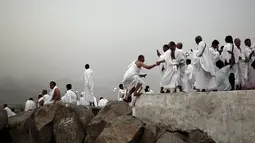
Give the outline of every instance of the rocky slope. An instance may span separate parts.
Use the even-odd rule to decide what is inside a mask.
[[[68,105],[60,103],[49,106],[45,106],[34,110],[35,111],[25,112],[21,113],[13,117],[9,118],[8,126],[7,128],[6,115],[3,110],[0,113],[1,126],[0,131],[1,142],[3,141],[7,143],[13,142],[14,143],[214,143],[214,141],[205,133],[198,129],[189,131],[184,131],[181,129],[170,129],[172,128],[161,125],[146,121],[146,122],[132,116],[131,117],[132,111],[128,104],[121,102],[109,102],[103,109],[79,106],[68,104]]]

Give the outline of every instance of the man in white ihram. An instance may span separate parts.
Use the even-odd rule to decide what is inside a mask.
[[[108,100],[102,97],[101,96],[99,102],[98,100],[98,105],[99,107],[103,107],[106,106],[107,102],[108,102]]]
[[[36,107],[36,105],[34,101],[33,102],[33,98],[31,98],[28,100],[27,101],[25,105],[25,111],[29,111],[35,109]]]
[[[7,116],[10,117],[16,115],[8,106],[7,104],[4,104],[4,109],[7,113]]]
[[[89,102],[91,106],[95,106],[93,94],[95,93],[93,93],[94,87],[94,73],[92,69],[91,71],[89,64],[86,64],[85,66],[84,79],[85,83],[84,92],[85,95],[84,96],[85,100]]]
[[[63,96],[61,100],[63,101],[61,102],[68,103],[77,104],[77,97],[75,93],[70,89],[72,89],[72,85],[71,84],[67,84],[66,87],[67,91],[65,95]]]
[[[201,36],[197,36],[195,39],[195,41],[198,45],[198,50],[196,54],[196,59],[194,59],[194,65],[196,69],[196,80],[195,85],[196,89],[200,89],[199,90],[204,92],[205,91],[211,90],[216,88],[215,72],[214,67],[212,61],[211,55],[209,51],[209,47],[207,46],[205,42],[202,41],[202,37]]]
[[[159,65],[160,75],[160,93],[164,93],[165,91],[164,90],[164,86],[162,80],[163,82],[163,78],[166,71],[167,66],[166,63],[163,63]],[[162,54],[161,55],[157,49],[157,54],[159,58],[158,60],[160,60],[158,61],[164,60],[165,56],[164,52],[165,54],[165,52],[169,50],[169,46],[168,45],[164,45],[163,47],[163,51],[164,53]]]

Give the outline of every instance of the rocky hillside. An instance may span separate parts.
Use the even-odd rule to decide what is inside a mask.
[[[106,104],[108,105],[102,109],[91,107],[85,107],[68,104],[68,105],[60,103],[49,106],[45,106],[29,112],[24,112],[10,118],[7,126],[6,114],[2,110],[0,113],[0,134],[1,142],[11,143],[214,143],[214,141],[205,133],[198,129],[189,131],[185,131],[181,129],[171,129],[171,127],[167,127],[162,125],[156,124],[150,121],[143,121],[132,116],[131,117],[132,111],[128,104],[121,102],[115,102],[117,101]]]

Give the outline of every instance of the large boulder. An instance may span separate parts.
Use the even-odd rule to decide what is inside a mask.
[[[8,123],[8,119],[7,112],[4,110],[0,109],[0,132]]]
[[[108,103],[104,108],[99,111],[97,115],[93,118],[91,122],[88,126],[86,132],[87,134],[85,142],[88,143],[93,143],[97,138],[103,130],[106,124],[118,117],[124,115],[130,115],[132,114],[132,110],[128,104],[124,102],[116,101],[111,101],[113,102],[108,102]]]
[[[194,129],[196,130],[192,130],[189,134],[189,143],[214,143],[216,142],[212,140],[212,138],[207,135],[207,134],[202,131],[198,129]]]
[[[84,139],[84,129],[81,122],[79,117],[75,110],[72,108],[66,107],[62,105],[58,104],[53,105],[56,106],[57,106],[57,112],[55,113],[55,117],[53,121],[53,131],[54,139],[56,143],[82,143]]]
[[[107,124],[103,131],[96,140],[95,143],[120,143],[135,142],[139,142],[141,138],[143,130],[143,123],[139,120],[134,117],[130,116],[121,116],[117,118],[108,123]]]
[[[164,133],[165,133],[166,129],[167,128],[161,125],[157,125],[152,123],[147,123],[149,122],[145,123],[144,132],[143,131],[142,141],[141,139],[140,143],[155,143],[158,138]]]
[[[185,143],[178,134],[174,133],[166,132],[165,133],[161,135],[161,136],[157,141],[156,143]]]

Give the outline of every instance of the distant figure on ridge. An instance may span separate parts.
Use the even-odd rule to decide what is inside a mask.
[[[4,104],[3,108],[4,106],[4,110],[6,110],[7,114],[8,118],[9,117],[16,115],[8,106],[7,104]]]
[[[95,106],[94,101],[94,91],[93,93],[94,89],[94,73],[92,69],[91,71],[89,64],[86,64],[85,66],[84,79],[85,83],[84,92],[84,96],[85,100],[89,102],[91,106],[92,105]]]
[[[145,94],[150,94],[154,95],[154,91],[150,89],[150,86],[146,86],[144,90],[145,92]]]
[[[77,97],[75,93],[70,89],[72,89],[72,85],[71,84],[67,84],[66,87],[67,91],[65,95],[62,97],[61,101],[65,103],[68,103],[77,104]]]
[[[35,109],[36,107],[36,105],[34,101],[33,102],[33,98],[28,98],[30,99],[26,101],[25,106],[25,111],[29,111]]]
[[[52,81],[50,83],[50,87],[51,91],[49,96],[49,100],[46,102],[45,103],[45,104],[49,104],[56,103],[56,102],[61,100],[61,96],[60,91],[56,85],[56,82]]]
[[[123,101],[124,96],[125,98],[125,93],[124,89],[123,84],[120,84],[119,86],[118,97],[118,101]]]
[[[140,71],[142,67],[146,69],[151,69],[158,65],[157,64],[149,65],[144,64],[145,58],[143,55],[139,55],[137,60],[133,61],[128,67],[128,69],[124,75],[123,82],[124,89],[128,90],[127,91],[127,95],[123,100],[127,102],[129,101],[128,99],[130,98],[133,93],[135,97],[142,95],[141,94],[142,86],[144,83],[140,76]]]
[[[101,96],[99,102],[98,100],[98,105],[99,107],[103,107],[107,104],[108,100],[102,97]]]

